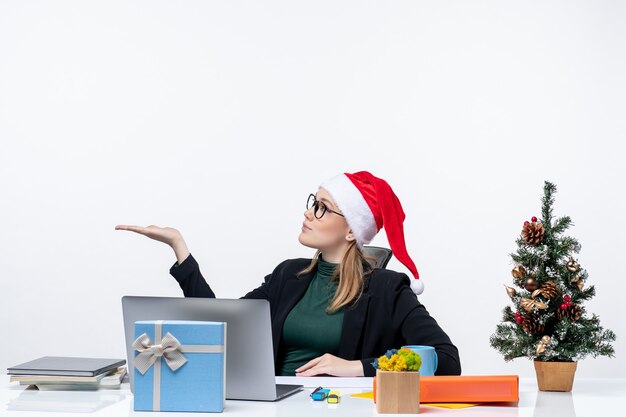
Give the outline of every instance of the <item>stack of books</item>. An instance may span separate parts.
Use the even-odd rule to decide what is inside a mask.
[[[84,358],[70,357],[51,357],[47,356],[18,365],[7,369],[11,382],[18,382],[22,385],[34,385],[40,390],[82,390],[113,389],[119,388],[126,373],[125,360],[119,359]]]

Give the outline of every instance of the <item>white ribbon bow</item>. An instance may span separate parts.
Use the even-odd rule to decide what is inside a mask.
[[[162,357],[165,359],[165,362],[172,371],[176,371],[187,362],[187,358],[181,353],[181,344],[169,331],[162,339],[160,344],[153,345],[148,335],[144,333],[133,342],[132,346],[136,351],[141,352],[134,359],[135,368],[143,375],[153,366],[156,361]]]

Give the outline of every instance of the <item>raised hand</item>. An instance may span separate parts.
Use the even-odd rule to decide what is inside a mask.
[[[172,247],[176,255],[178,262],[181,263],[188,257],[189,253],[185,242],[181,233],[177,229],[169,227],[161,227],[154,225],[147,226],[147,227],[131,225],[117,225],[114,230],[120,230],[131,231],[145,236],[151,239],[162,242]]]

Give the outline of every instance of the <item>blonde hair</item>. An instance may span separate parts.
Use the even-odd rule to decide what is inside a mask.
[[[364,275],[371,273],[371,270],[365,272],[364,265],[368,262],[375,264],[375,259],[365,255],[356,243],[356,241],[352,241],[349,245],[340,263],[334,272],[331,278],[332,281],[338,281],[338,286],[334,296],[326,310],[327,313],[333,313],[355,301],[361,296],[363,289]],[[312,272],[316,269],[319,257],[322,253],[318,250],[307,268],[301,271],[298,275],[307,274]]]

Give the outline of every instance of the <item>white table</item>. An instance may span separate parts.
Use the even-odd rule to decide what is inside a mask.
[[[544,417],[595,416],[610,416],[623,415],[626,398],[626,379],[576,379],[573,391],[569,393],[538,392],[535,379],[520,379],[520,400],[517,405],[479,406],[463,409],[453,410],[423,406],[419,409],[421,414],[438,415],[503,417],[522,416]],[[9,378],[5,375],[0,384],[0,417],[34,417],[41,416],[52,417],[89,415],[96,416],[146,416],[153,413],[133,412],[133,398],[127,382],[118,390],[82,391],[44,391],[28,390],[16,383],[9,383]],[[369,391],[364,388],[338,388],[342,396],[340,403],[335,405],[324,402],[315,402],[309,399],[310,387],[305,390],[278,402],[226,401],[225,414],[236,416],[282,416],[286,417],[331,416],[364,416],[377,415],[372,400],[352,397],[348,394]],[[164,416],[176,417],[208,416],[200,413],[159,413]]]

